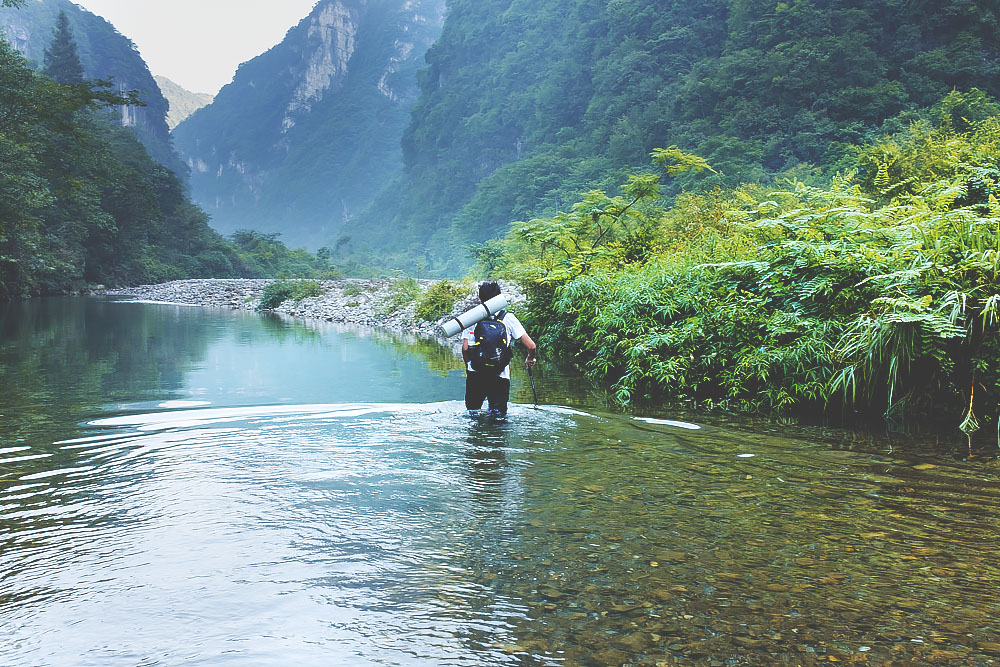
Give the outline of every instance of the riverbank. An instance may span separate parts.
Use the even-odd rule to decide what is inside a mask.
[[[320,295],[301,299],[290,299],[268,311],[291,317],[350,324],[413,334],[423,338],[446,340],[440,328],[440,322],[462,313],[478,304],[477,282],[461,283],[463,296],[456,300],[450,312],[434,321],[426,321],[417,316],[417,298],[397,306],[399,299],[398,280],[341,279],[337,280],[315,281],[323,291]],[[266,287],[277,281],[269,279],[194,279],[128,288],[105,290],[107,295],[146,301],[229,308],[237,310],[257,311]],[[526,300],[522,291],[516,284],[499,281],[510,305],[515,305]],[[433,280],[416,280],[422,293],[439,281]]]

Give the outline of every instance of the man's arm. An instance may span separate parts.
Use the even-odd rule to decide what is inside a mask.
[[[467,363],[471,361],[471,356],[469,343],[467,339],[463,338],[462,345],[462,354],[463,360]]]
[[[527,350],[527,354],[525,362],[525,366],[530,369],[537,361],[536,350],[537,352],[537,346],[527,333],[524,333],[519,339]]]

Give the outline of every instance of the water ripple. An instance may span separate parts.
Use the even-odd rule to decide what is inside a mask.
[[[746,434],[673,420],[635,419],[563,408],[514,406],[505,424],[466,413],[458,401],[428,404],[360,403],[169,409],[104,416],[87,423],[93,434],[31,449],[47,459],[22,459],[0,491],[0,585],[0,663],[10,666],[151,664],[552,665],[628,662],[663,658],[696,664],[706,655],[738,655],[747,664],[765,664],[777,649],[786,661],[809,661],[803,645],[829,653],[835,644],[865,646],[872,661],[902,654],[914,662],[931,659],[909,636],[953,638],[971,660],[988,654],[990,621],[1000,610],[992,595],[1000,570],[986,555],[1000,527],[998,472],[990,466],[910,460],[885,452],[837,451],[778,437]],[[962,610],[962,622],[942,621],[947,606]]]

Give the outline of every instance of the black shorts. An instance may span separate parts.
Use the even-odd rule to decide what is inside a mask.
[[[465,401],[467,409],[476,410],[482,407],[484,399],[488,399],[490,412],[501,416],[507,415],[507,406],[509,398],[510,380],[499,376],[487,373],[467,371],[467,377]]]

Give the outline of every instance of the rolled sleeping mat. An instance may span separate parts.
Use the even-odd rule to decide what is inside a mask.
[[[488,300],[484,303],[476,306],[462,314],[445,321],[441,326],[446,337],[453,336],[461,331],[474,325],[480,321],[489,317],[506,308],[507,304],[506,298],[502,293]]]

